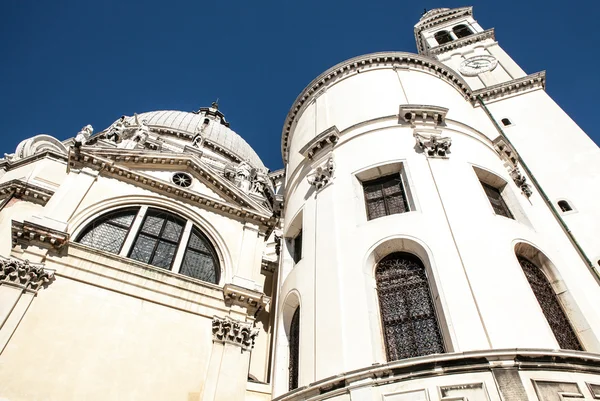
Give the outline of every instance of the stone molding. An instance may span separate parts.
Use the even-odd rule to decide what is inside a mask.
[[[529,91],[541,88],[545,90],[546,72],[542,71],[527,76],[474,91],[471,95],[471,100],[474,101],[479,97],[484,100],[488,101],[526,91]]]
[[[251,351],[254,346],[256,338],[259,334],[259,330],[253,327],[253,324],[249,322],[243,322],[227,317],[214,316],[212,324],[213,341],[219,343],[235,345],[241,347],[242,351]]]
[[[316,154],[317,154],[325,148],[330,146],[332,147],[336,144],[340,137],[340,133],[336,126],[334,125],[323,132],[306,144],[299,152],[307,159],[312,160]]]
[[[439,125],[445,125],[445,120],[448,110],[447,108],[428,105],[415,105],[405,104],[399,106],[399,120],[409,124],[414,128],[417,123],[428,124],[432,124],[435,128]]]
[[[232,191],[226,182],[211,171],[183,156],[163,155],[124,154],[112,155],[114,160],[87,153],[81,152],[77,154],[71,153],[70,166],[84,166],[89,167],[101,173],[124,181],[128,181],[140,186],[170,197],[176,196],[182,200],[213,208],[220,212],[241,218],[247,219],[267,227],[273,227],[276,223],[276,218],[265,211],[254,210],[257,202],[247,199],[247,197]],[[115,160],[130,163],[147,163],[153,165],[165,165],[188,166],[207,183],[228,195],[236,204],[225,202],[159,179],[123,166],[116,165]]]
[[[514,169],[517,165],[519,157],[517,153],[512,146],[507,143],[502,136],[498,136],[493,142],[494,148],[504,162],[505,161],[508,165],[510,170]]]
[[[54,191],[16,179],[4,183],[0,185],[0,197],[14,195],[14,196],[27,201],[45,206],[50,199],[54,195]]]
[[[324,187],[332,181],[335,169],[335,165],[333,157],[333,153],[324,162],[313,169],[311,173],[308,174],[307,179],[308,183],[313,186],[318,190],[322,189]]]
[[[355,390],[360,388],[385,385],[405,381],[433,377],[440,377],[441,373],[454,374],[480,372],[490,372],[494,369],[503,368],[515,368],[519,370],[547,370],[557,372],[567,372],[588,373],[600,375],[600,355],[586,352],[559,350],[535,349],[501,349],[497,350],[470,351],[461,353],[436,354],[420,357],[404,359],[383,364],[377,364],[326,378],[289,392],[273,399],[273,401],[297,401],[309,399],[316,400],[332,398],[339,394],[347,394],[350,388]]]
[[[427,157],[436,158],[447,158],[452,142],[450,137],[443,137],[439,134],[433,133],[429,134],[425,133],[421,133],[415,132],[414,135],[416,142],[417,147],[419,147]]]
[[[263,293],[245,288],[234,284],[229,283],[224,285],[223,290],[225,300],[228,306],[237,305],[248,309],[249,314],[252,315],[260,308],[266,309],[270,303],[271,299]]]
[[[459,48],[483,41],[489,39],[495,40],[495,32],[493,28],[479,33],[475,33],[470,35],[432,48],[425,51],[424,53],[431,56],[435,56],[445,52],[451,51]]]
[[[20,222],[12,220],[12,234],[13,246],[17,244],[33,245],[37,245],[43,248],[52,248],[59,251],[69,240],[69,234],[65,232],[42,226],[28,221]]]
[[[41,264],[31,264],[26,259],[25,261],[0,257],[0,284],[7,283],[26,290],[37,292],[42,286],[46,286],[55,279],[54,270],[47,269]]]

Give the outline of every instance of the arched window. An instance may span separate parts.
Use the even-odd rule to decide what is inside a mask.
[[[461,24],[462,25],[458,25],[453,28],[453,31],[458,38],[462,38],[470,35],[473,33],[469,27],[467,25]]]
[[[519,256],[518,260],[523,270],[532,290],[561,349],[579,350],[583,350],[581,345],[549,281],[540,268],[526,258]]]
[[[453,39],[449,33],[450,32],[444,31],[440,31],[436,33],[435,33],[434,37],[440,46],[441,45],[452,41]]]
[[[502,120],[501,121],[504,126],[508,126],[512,125],[512,123],[510,119],[508,118],[502,118]]]
[[[377,289],[382,319],[388,361],[444,352],[444,347],[424,265],[416,256],[402,252],[397,252],[387,256],[378,263],[376,270]]]
[[[562,212],[572,211],[573,210],[569,203],[565,200],[560,200],[559,202],[558,200],[558,205]]]
[[[291,321],[289,339],[289,391],[298,388],[299,368],[299,346],[300,312],[300,306],[295,311]]]
[[[220,281],[220,270],[217,256],[213,246],[206,236],[190,222],[183,218],[163,210],[143,207],[125,209],[111,212],[94,220],[83,229],[76,242],[104,251],[116,254],[126,255],[131,259],[215,284]],[[137,215],[142,224],[133,224]],[[125,243],[131,245],[126,245],[126,249],[122,249]],[[185,226],[191,227],[186,231]],[[182,243],[187,245],[183,248]]]

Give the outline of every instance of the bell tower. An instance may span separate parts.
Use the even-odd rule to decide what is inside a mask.
[[[473,17],[472,6],[452,9],[444,8],[434,9],[424,13],[414,29],[415,37],[419,54],[431,57],[445,64],[461,75],[472,89],[476,90],[490,87],[526,77],[527,75],[498,44],[495,39],[495,33],[493,28],[484,30]]]

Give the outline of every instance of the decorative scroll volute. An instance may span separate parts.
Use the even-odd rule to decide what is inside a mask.
[[[227,317],[222,318],[214,315],[212,324],[213,338],[214,342],[233,344],[239,346],[244,350],[249,351],[253,349],[256,338],[259,334],[259,330],[254,328],[252,324],[248,322],[243,322]]]
[[[10,259],[0,258],[0,284],[9,283],[27,290],[37,291],[40,287],[45,286],[54,280],[54,271],[45,269],[42,265],[32,265],[28,260],[23,261],[14,259]]]

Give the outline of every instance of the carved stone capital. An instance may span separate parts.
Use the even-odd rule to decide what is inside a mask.
[[[45,269],[43,265],[37,264],[30,264],[28,260],[7,259],[0,256],[0,284],[8,283],[27,290],[37,291],[40,287],[45,286],[54,280],[54,271],[49,269]]]
[[[414,136],[416,140],[416,145],[425,153],[427,157],[432,157],[447,158],[448,156],[449,150],[452,142],[450,137],[442,137],[441,135],[433,133],[430,134],[426,133],[415,133]]]
[[[237,305],[247,309],[252,316],[259,308],[267,308],[270,303],[271,298],[260,292],[251,290],[234,284],[229,283],[224,285],[223,291],[226,303],[230,306],[233,305]]]
[[[527,183],[527,179],[522,173],[518,167],[516,167],[510,171],[510,175],[513,180],[517,186],[521,189],[522,192],[528,199],[532,194],[531,186]]]
[[[56,230],[33,223],[28,221],[20,222],[12,220],[12,232],[13,246],[19,243],[29,245],[31,244],[40,246],[46,248],[52,248],[58,250],[62,248],[69,240],[69,235],[68,233]]]
[[[317,190],[321,189],[325,186],[332,180],[335,169],[335,165],[333,155],[330,155],[328,159],[323,163],[315,168],[308,176],[307,179],[309,184],[315,186]]]
[[[214,316],[212,324],[213,340],[214,342],[231,344],[239,346],[244,350],[251,351],[254,346],[256,338],[259,333],[259,329],[253,328],[253,324],[248,322],[243,322],[227,317],[222,317]]]
[[[518,155],[516,151],[506,142],[502,136],[498,136],[493,142],[493,146],[496,151],[500,156],[502,160],[506,162],[511,169],[517,166],[518,159]]]
[[[338,142],[340,135],[340,133],[336,126],[332,126],[320,134],[312,140],[299,151],[305,157],[311,160],[320,152],[324,149],[330,146],[334,146]]]

